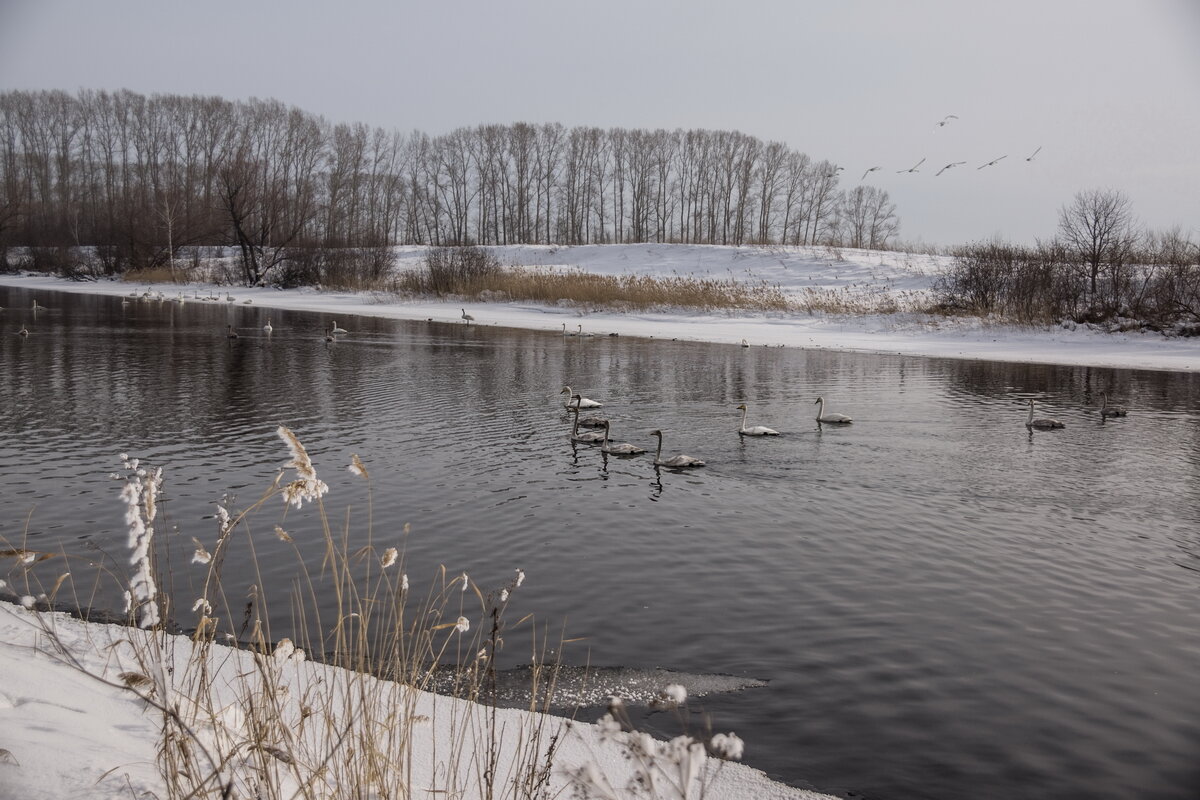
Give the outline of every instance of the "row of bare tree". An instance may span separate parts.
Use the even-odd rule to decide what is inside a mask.
[[[570,128],[555,124],[480,125],[437,136],[339,124],[272,100],[228,101],[221,98],[94,91],[0,93],[0,248],[95,246],[109,271],[169,264],[178,247],[221,244],[239,247],[246,282],[262,282],[299,248],[384,248],[396,244],[472,244],[653,242],[830,244],[857,247],[883,247],[898,234],[897,212],[887,193],[871,186],[840,189],[835,166],[777,143],[730,131]]]
[[[1078,322],[1121,321],[1120,325],[1143,325],[1157,329],[1176,329],[1189,334],[1200,333],[1200,245],[1179,229],[1150,231],[1137,224],[1129,198],[1117,190],[1095,189],[1077,193],[1071,202],[1061,207],[1056,237],[1030,248],[997,240],[958,247],[951,270],[937,281],[939,298],[947,307],[979,314],[998,313],[1018,319],[1041,322],[1068,319]]]

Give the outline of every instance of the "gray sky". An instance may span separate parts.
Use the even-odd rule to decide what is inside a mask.
[[[1195,0],[877,0],[735,0],[607,0],[590,4],[566,0],[347,0],[220,0],[186,3],[157,0],[0,0],[0,89],[128,89],[139,92],[276,98],[338,122],[356,122],[435,134],[482,123],[559,122],[565,125],[734,129],[845,165],[843,186],[854,186],[868,167],[881,166],[866,182],[888,189],[899,209],[902,239],[951,245],[996,235],[1023,243],[1054,234],[1058,208],[1083,188],[1115,188],[1131,196],[1137,217],[1155,229],[1178,225],[1200,238],[1200,3]],[[896,174],[924,157],[928,159],[917,174]],[[933,173],[950,161],[968,162],[935,178]],[[1008,158],[982,171],[976,167],[1003,154]],[[935,124],[949,113],[960,117],[939,129]]]

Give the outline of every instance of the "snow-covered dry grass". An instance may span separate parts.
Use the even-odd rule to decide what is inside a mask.
[[[583,329],[583,333],[627,335],[735,344],[744,339],[754,346],[779,346],[1027,362],[1176,370],[1200,370],[1200,346],[1195,341],[1142,332],[1112,332],[1088,325],[1020,326],[986,318],[945,316],[917,311],[928,305],[934,280],[948,265],[948,257],[889,251],[841,250],[817,247],[649,245],[513,246],[491,249],[502,264],[557,271],[581,270],[594,275],[680,277],[760,283],[776,288],[794,304],[786,311],[702,311],[673,307],[633,310],[567,302],[533,303],[504,298],[411,297],[385,292],[336,292],[311,289],[279,290],[166,284],[135,288],[188,302],[207,302],[195,298],[232,294],[235,304],[330,313],[462,323],[462,308],[480,324],[558,331]],[[126,295],[135,287],[123,282],[70,282],[49,277],[4,275],[0,284],[25,288]],[[421,269],[426,250],[419,247],[397,247],[397,269]],[[10,308],[0,322],[8,330],[26,319]]]
[[[0,592],[18,601],[0,605],[0,798],[133,797],[188,798],[549,798],[570,795],[600,798],[819,798],[769,781],[763,774],[739,764],[745,743],[733,732],[690,731],[686,688],[668,684],[656,702],[676,714],[682,732],[665,742],[633,729],[619,699],[595,726],[547,714],[556,670],[535,654],[526,709],[501,709],[486,695],[496,678],[492,665],[508,630],[504,611],[526,578],[519,568],[505,585],[482,589],[467,574],[439,575],[425,595],[416,595],[404,570],[403,540],[374,542],[350,548],[348,531],[334,532],[324,506],[328,489],[298,438],[282,427],[277,431],[292,459],[261,498],[242,511],[218,507],[216,541],[197,539],[189,568],[201,573],[199,598],[173,615],[194,630],[191,637],[165,632],[158,613],[169,614],[170,598],[151,552],[162,472],[123,455],[120,494],[130,535],[128,625],[86,623],[50,608],[76,593],[67,558],[5,545],[0,554],[10,567]],[[250,518],[272,511],[316,514],[326,534],[324,563],[319,576],[302,570],[290,603],[298,640],[273,637],[265,587],[225,587],[220,571],[235,536],[251,540]],[[446,667],[453,672],[451,697],[428,692],[436,677],[444,689]],[[354,455],[349,470],[369,482],[367,465]],[[336,600],[336,609],[322,618],[317,597]],[[298,547],[278,524],[270,535]],[[321,664],[305,653],[329,654]]]

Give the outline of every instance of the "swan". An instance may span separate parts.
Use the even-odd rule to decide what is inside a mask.
[[[582,408],[599,408],[603,406],[602,403],[586,398],[580,397],[577,407]],[[560,394],[568,394],[568,399],[564,404],[564,408],[570,408],[572,405],[571,398],[574,396],[570,386],[564,386]]]
[[[644,449],[631,444],[624,443],[609,445],[609,434],[610,424],[606,420],[603,426],[604,432],[601,447],[602,452],[609,454],[620,455],[632,455],[644,453]]]
[[[1113,417],[1123,417],[1128,414],[1125,408],[1118,406],[1109,407],[1107,401],[1107,396],[1106,392],[1101,392],[1102,404],[1100,414],[1102,418]]]
[[[340,328],[337,324],[335,319],[332,324],[331,331],[332,334],[344,334],[349,332],[346,329]]]
[[[584,338],[590,337],[594,337],[594,334],[590,332],[586,333],[582,331],[582,325],[580,324],[576,327],[578,328],[577,335]]]
[[[824,401],[822,397],[819,397],[814,403],[819,405],[818,413],[816,419],[819,423],[842,424],[850,424],[853,418],[840,414],[831,413],[827,415],[824,412]]]
[[[579,409],[576,404],[569,409],[574,416],[574,422],[570,439],[575,442],[579,442],[591,444],[597,444],[602,442],[607,435],[598,431],[592,431],[583,433],[579,433],[579,427],[580,423],[579,414]],[[579,400],[580,396],[576,394],[571,397],[575,400]]]
[[[677,468],[699,467],[705,465],[705,461],[686,455],[677,455],[665,460],[661,458],[662,450],[662,434],[661,430],[654,430],[651,435],[657,436],[658,442],[657,449],[654,461],[655,466],[663,466]]]
[[[30,334],[26,327],[22,326],[17,332],[17,336],[18,335],[22,337],[26,337]]]
[[[1029,410],[1029,414],[1026,423],[1026,427],[1031,430],[1036,429],[1042,430],[1051,429],[1058,429],[1066,427],[1063,422],[1050,418],[1034,418],[1034,400],[1030,398],[1028,402]]]
[[[567,327],[565,321],[562,325],[563,330],[562,332],[564,336],[578,336],[577,332],[569,331],[568,332]]]
[[[267,321],[263,328],[263,329],[268,335],[272,333],[273,327],[269,317]]]
[[[743,411],[739,434],[745,436],[769,436],[780,435],[778,431],[762,426],[756,426],[748,429],[745,424],[747,413],[747,407],[744,403],[736,407]]]
[[[467,325],[474,322],[475,318],[471,315],[466,312],[465,308],[461,308],[462,313],[461,317]]]
[[[745,348],[749,348],[750,346],[747,341],[744,337],[741,341],[741,347]]]
[[[602,428],[607,419],[599,416],[591,416],[587,417],[579,418],[579,426],[585,428]]]
[[[231,340],[239,338],[239,334],[233,330],[233,325],[227,325],[227,338]]]

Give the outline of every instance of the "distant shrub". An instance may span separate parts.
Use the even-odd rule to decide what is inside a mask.
[[[487,282],[501,273],[501,264],[489,250],[475,246],[429,248],[425,260],[426,271],[424,290],[436,294],[476,294],[489,287]]]

